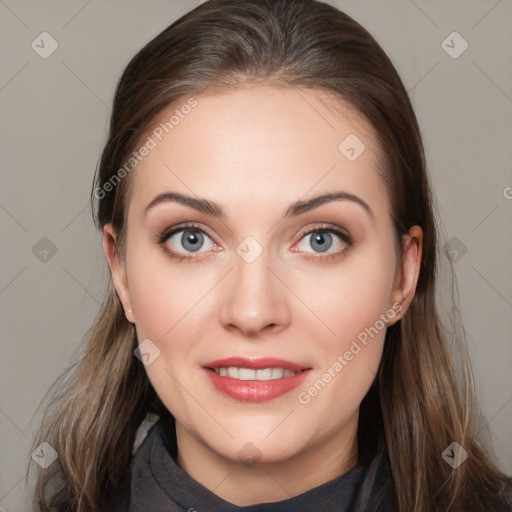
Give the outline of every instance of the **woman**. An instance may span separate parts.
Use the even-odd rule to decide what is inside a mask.
[[[375,40],[354,19],[328,5],[311,0],[211,0],[182,17],[143,48],[127,66],[115,94],[109,137],[103,152],[92,196],[112,279],[105,302],[90,332],[86,349],[43,424],[35,446],[48,441],[59,458],[39,475],[35,501],[40,510],[85,511],[235,510],[482,511],[512,510],[509,479],[497,469],[475,437],[469,365],[464,358],[459,380],[448,344],[453,335],[443,328],[436,309],[437,233],[419,128],[408,96],[392,64]],[[140,445],[139,428],[149,413],[159,418]]]

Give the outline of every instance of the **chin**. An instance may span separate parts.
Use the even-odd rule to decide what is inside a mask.
[[[214,451],[220,456],[232,462],[240,462],[249,467],[259,463],[276,463],[285,461],[297,455],[304,447],[304,443],[294,439],[289,439],[289,429],[279,434],[275,433],[268,436],[268,430],[265,434],[259,435],[247,435],[248,429],[241,433],[230,431],[234,437],[228,441],[222,440],[217,439],[212,443],[207,442],[210,447]]]

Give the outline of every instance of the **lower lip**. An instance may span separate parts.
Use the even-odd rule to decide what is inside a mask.
[[[280,396],[298,387],[306,378],[311,370],[305,370],[292,376],[265,381],[251,380],[242,380],[220,375],[209,369],[205,369],[212,383],[216,389],[230,397],[240,401],[256,403],[271,400]]]

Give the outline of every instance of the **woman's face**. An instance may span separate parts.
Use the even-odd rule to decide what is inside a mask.
[[[394,322],[401,307],[403,314],[415,282],[415,263],[405,268],[396,252],[388,196],[377,170],[377,147],[371,127],[339,101],[337,109],[312,90],[242,88],[222,95],[199,95],[188,103],[192,108],[176,106],[158,120],[136,169],[128,211],[125,266],[112,262],[113,276],[128,319],[135,323],[147,374],[159,397],[176,419],[179,450],[197,445],[224,459],[278,462],[322,447],[326,450],[354,449],[359,406],[379,367],[386,327]],[[161,194],[181,194],[188,202],[174,200]],[[105,237],[107,247],[112,227],[107,225]],[[177,108],[180,114],[163,128]],[[339,193],[336,199],[313,199]]]

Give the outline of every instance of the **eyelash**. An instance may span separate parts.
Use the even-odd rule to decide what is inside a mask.
[[[337,235],[346,247],[337,252],[326,255],[319,253],[315,256],[305,256],[306,259],[314,261],[326,262],[338,258],[353,246],[353,242],[348,234],[330,225],[323,225],[300,234],[299,242],[306,236],[315,233],[331,233]],[[157,236],[156,243],[173,259],[179,262],[186,260],[191,261],[197,258],[194,256],[180,255],[171,250],[165,245],[168,239],[175,234],[182,231],[191,230],[197,231],[211,238],[203,229],[196,224],[192,223],[177,226],[166,230]]]

